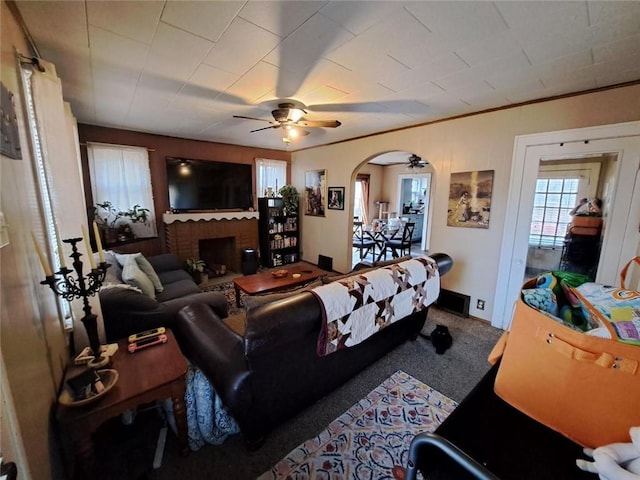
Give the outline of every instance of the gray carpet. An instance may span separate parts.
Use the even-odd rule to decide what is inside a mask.
[[[482,321],[462,318],[431,307],[423,333],[429,334],[437,323],[447,325],[453,337],[453,346],[443,355],[437,355],[430,341],[420,338],[413,342],[407,342],[376,362],[340,388],[317,402],[272,432],[262,447],[257,452],[247,452],[239,435],[230,438],[221,446],[207,446],[182,458],[178,453],[173,435],[168,435],[162,466],[156,470],[148,469],[145,475],[131,478],[155,480],[196,479],[254,479],[273,465],[303,441],[316,435],[331,422],[397,370],[402,370],[457,401],[461,401],[488,369],[487,356],[502,332]]]

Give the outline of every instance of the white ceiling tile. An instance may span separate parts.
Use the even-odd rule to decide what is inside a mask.
[[[610,59],[621,59],[627,56],[629,51],[635,50],[637,52],[640,48],[640,33],[635,35],[627,37],[621,40],[597,46],[592,49],[595,63],[599,63],[612,60]]]
[[[238,74],[244,73],[265,57],[282,40],[278,36],[241,18],[236,18],[231,24],[227,30],[213,47],[203,62],[227,71]]]
[[[312,104],[324,104],[333,102],[343,98],[346,96],[345,92],[331,87],[327,85],[324,85],[310,92],[306,93],[305,97],[305,102]]]
[[[493,2],[411,2],[406,5],[406,9],[431,31],[446,38],[451,48],[455,49],[493,35],[508,28],[501,15],[495,8]]]
[[[510,30],[499,32],[495,35],[490,36],[478,41],[455,50],[455,53],[471,67],[477,66],[497,59],[501,57],[509,56],[520,53],[522,49],[514,32]]]
[[[555,84],[564,83],[575,78],[576,72],[592,64],[592,59],[590,51],[585,51],[579,53],[557,59],[551,62],[534,66],[533,70],[538,78],[540,78],[543,83],[546,87],[550,87]]]
[[[167,76],[168,78],[187,79],[191,76],[214,44],[211,42],[166,24],[160,24],[150,48],[145,71]]]
[[[353,35],[336,23],[321,14],[316,14],[283,41],[270,53],[265,57],[265,61],[291,72],[295,72],[314,64],[325,54],[333,50],[352,39]]]
[[[272,91],[274,86],[277,82],[278,76],[278,69],[272,65],[264,62],[260,62],[243,76],[233,85],[227,90],[230,94],[238,96],[246,100],[247,103],[251,103],[257,99]]]
[[[239,15],[243,18],[283,38],[289,35],[304,23],[322,7],[326,3],[323,1],[296,1],[296,2],[272,0],[268,1],[254,0],[250,0],[242,9]]]
[[[403,3],[395,1],[378,1],[374,2],[352,1],[332,1],[323,7],[320,12],[349,31],[356,35],[360,34],[372,26],[394,14],[398,10],[403,8]]]
[[[91,62],[93,67],[101,65],[108,67],[127,69],[139,75],[143,68],[149,48],[147,44],[124,37],[94,26],[89,26],[89,33],[91,44]]]
[[[209,40],[213,41],[217,41],[233,20],[243,6],[243,2],[233,1],[173,1],[171,0],[166,2],[165,8],[162,13],[161,21],[169,24]]]
[[[590,24],[595,25],[602,22],[609,22],[616,18],[634,18],[638,21],[640,21],[640,2],[636,1],[588,1],[587,5],[589,13]]]
[[[41,48],[45,45],[59,49],[69,48],[76,49],[89,47],[86,24],[85,2],[23,1],[16,4],[29,30],[37,45]],[[26,55],[29,52],[20,52]]]
[[[198,90],[206,89],[211,91],[210,97],[214,98],[224,91],[240,78],[240,76],[209,65],[201,64],[190,78],[185,88],[186,94],[190,89],[193,94]]]
[[[423,84],[430,80],[440,78],[458,72],[464,72],[469,71],[469,67],[456,55],[450,54],[445,56],[438,58],[406,73],[398,75],[397,72],[391,76],[391,74],[382,82],[389,87],[398,92],[418,86]]]
[[[145,1],[121,1],[115,2],[99,1],[82,2],[87,4],[87,15],[89,24],[99,27],[123,36],[149,44],[152,40],[157,27],[164,4],[163,2]],[[68,2],[72,4],[81,2]]]
[[[507,23],[508,27],[520,34],[526,32],[539,38],[543,38],[550,34],[570,31],[576,28],[588,26],[587,2],[567,1],[532,1],[528,2],[512,1],[495,2],[494,5]]]

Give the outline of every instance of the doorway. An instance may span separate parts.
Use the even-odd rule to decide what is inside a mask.
[[[406,221],[415,223],[415,228],[413,237],[413,243],[425,252],[428,248],[428,240],[427,236],[429,204],[431,177],[431,173],[425,173],[423,174],[407,174],[398,176],[398,199],[397,203],[399,211],[398,216]]]
[[[525,275],[525,280],[547,271],[559,270],[584,274],[594,279],[599,256],[602,233],[602,216],[607,214],[602,208],[588,207],[592,203],[597,204],[613,180],[617,159],[615,155],[597,155],[566,159],[544,158],[540,159],[535,188]],[[580,202],[584,199],[590,199],[583,206]],[[593,226],[589,228],[580,225],[588,224]]]
[[[626,262],[635,255],[640,243],[638,228],[640,221],[640,213],[632,204],[632,197],[639,195],[634,190],[636,174],[639,167],[640,147],[640,122],[629,123],[516,137],[505,225],[494,301],[495,306],[492,324],[500,328],[507,328],[510,324],[514,302],[518,297],[524,273],[528,248],[528,240],[536,181],[540,160],[547,158],[567,159],[606,153],[616,155],[615,169],[611,184],[603,195],[610,206],[607,210],[606,228],[595,278],[596,282],[606,284],[618,284],[618,272]]]

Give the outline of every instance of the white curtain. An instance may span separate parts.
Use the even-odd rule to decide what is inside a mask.
[[[52,270],[56,272],[60,268],[61,254],[69,267],[71,248],[67,243],[58,248],[58,239],[81,237],[81,225],[87,225],[84,190],[79,156],[76,121],[71,112],[69,105],[63,102],[61,82],[56,73],[55,66],[43,60],[39,60],[46,72],[28,68],[24,72],[24,82],[30,131],[34,154],[34,167],[41,194],[39,201],[41,203],[45,227],[44,232],[35,234],[49,253],[48,258],[52,259]],[[68,307],[63,300],[61,308],[65,328],[72,328],[68,315]],[[73,318],[83,317],[81,302],[72,302]],[[89,299],[93,313],[100,314],[100,308],[96,296]],[[82,241],[76,245],[83,256],[87,254]],[[78,330],[82,336],[84,332],[82,328]]]
[[[89,143],[87,147],[93,199],[95,204],[103,203],[109,200],[118,211],[125,211],[137,205],[150,210],[148,225],[135,225],[142,231],[135,232],[139,236],[155,236],[156,232],[152,188],[150,175],[148,151],[146,148],[129,146]]]
[[[286,161],[266,159],[262,158],[256,158],[256,192],[259,197],[264,197],[268,188],[271,188],[276,196],[278,195],[278,190],[287,183],[286,171],[287,165]]]

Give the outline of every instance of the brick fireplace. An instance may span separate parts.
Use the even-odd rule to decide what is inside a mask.
[[[241,272],[241,252],[246,248],[259,248],[258,231],[258,212],[225,212],[223,213],[164,214],[163,218],[168,250],[183,259],[192,258],[202,259],[208,264],[212,263],[226,264],[228,271]]]

